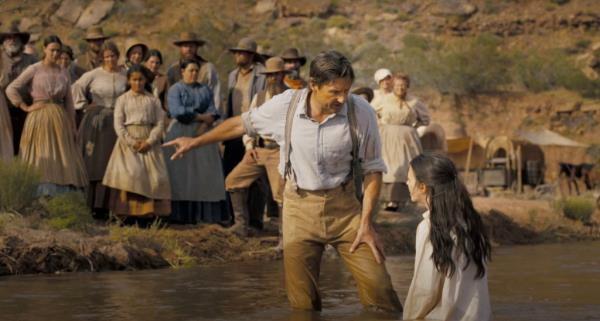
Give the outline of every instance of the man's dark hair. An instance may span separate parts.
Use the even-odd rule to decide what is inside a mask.
[[[325,84],[340,78],[348,78],[352,81],[354,81],[355,77],[351,63],[344,55],[334,50],[320,52],[313,60],[310,65],[310,70],[309,75],[311,80],[318,86]]]

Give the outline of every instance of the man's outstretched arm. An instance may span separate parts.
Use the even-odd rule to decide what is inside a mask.
[[[171,157],[171,161],[183,157],[183,155],[191,149],[218,142],[232,139],[242,137],[245,132],[241,117],[237,116],[228,119],[207,133],[197,137],[180,137],[165,143],[161,147],[175,147],[176,151]]]

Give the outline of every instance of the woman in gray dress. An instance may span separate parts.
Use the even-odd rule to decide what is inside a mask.
[[[171,219],[172,223],[193,224],[202,222],[211,223],[219,223],[228,220],[222,165],[217,144],[212,144],[192,151],[183,158],[167,162],[172,194],[172,206]],[[214,104],[212,93],[209,87],[198,82],[199,64],[196,60],[185,60],[180,65],[182,80],[173,85],[169,90],[167,95],[168,107],[172,120],[166,135],[166,140],[172,140],[181,136],[194,137],[210,129],[213,123],[219,116]],[[169,159],[175,150],[170,148],[165,150],[165,159]]]
[[[79,128],[78,142],[89,177],[89,188],[87,192],[88,205],[92,208],[95,216],[101,218],[106,217],[109,210],[110,190],[102,184],[108,162],[113,150],[117,137],[114,128],[114,108],[117,98],[125,92],[127,82],[126,71],[123,67],[118,65],[119,51],[114,43],[108,42],[103,45],[101,52],[103,59],[103,65],[86,73],[74,83],[72,90],[76,109],[84,109],[84,115]]]

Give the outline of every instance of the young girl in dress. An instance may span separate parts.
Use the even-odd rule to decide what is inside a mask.
[[[160,146],[164,125],[164,113],[159,100],[151,92],[151,72],[141,65],[134,65],[127,71],[127,91],[117,99],[115,106],[114,125],[118,138],[109,161],[102,184],[116,190],[111,191],[110,208],[113,214],[122,217],[153,217],[168,216],[171,210],[170,206],[171,190],[165,160]]]
[[[475,210],[467,191],[460,179],[453,163],[444,156],[432,153],[425,153],[414,158],[410,163],[408,178],[408,185],[411,196],[411,200],[427,207],[428,211],[423,214],[423,219],[417,228],[416,242],[415,269],[413,278],[404,307],[404,319],[451,320],[462,320],[485,321],[491,319],[491,312],[487,280],[487,264],[491,258],[491,248],[488,236],[480,216]]]

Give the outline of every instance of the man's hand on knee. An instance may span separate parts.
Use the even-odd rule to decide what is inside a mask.
[[[354,253],[360,244],[364,243],[369,246],[374,256],[377,263],[380,264],[385,261],[385,254],[383,250],[383,245],[379,238],[377,233],[371,224],[366,225],[362,225],[360,226],[355,240],[350,248],[350,252]]]

